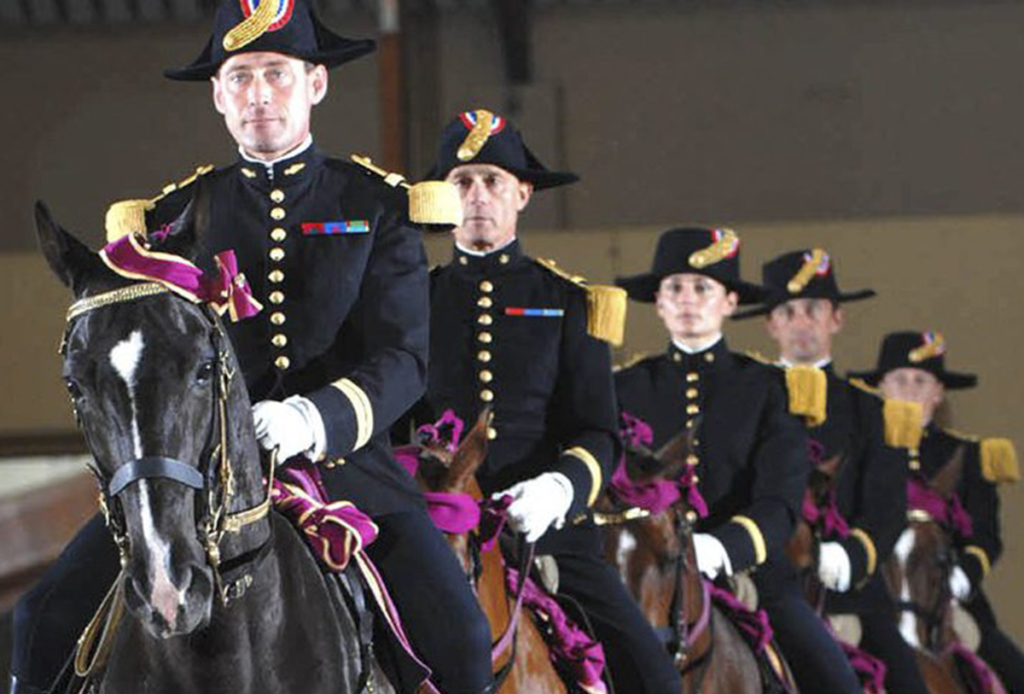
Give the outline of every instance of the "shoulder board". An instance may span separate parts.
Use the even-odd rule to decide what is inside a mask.
[[[392,187],[403,187],[407,189],[410,187],[405,178],[401,174],[389,172],[379,167],[373,163],[371,158],[357,154],[352,154],[350,158],[365,174],[379,178],[385,183]]]
[[[647,352],[637,352],[632,354],[622,362],[613,367],[613,372],[618,372],[629,368],[655,355]]]
[[[743,350],[742,355],[756,362],[777,368],[781,368],[778,364],[770,360],[759,351],[757,350]]]
[[[870,385],[862,379],[858,378],[847,378],[846,381],[851,385],[860,390],[880,398],[882,397],[880,391],[876,388]]]
[[[1015,446],[1011,440],[1003,438],[986,438],[981,441],[980,448],[980,455],[981,471],[984,479],[996,484],[1003,483],[1014,483],[1020,481],[1020,470]]]
[[[214,170],[215,166],[207,164],[196,168],[194,173],[178,182],[166,184],[157,196],[147,199],[122,200],[114,203],[108,208],[105,219],[106,239],[111,242],[129,234],[145,236],[147,231],[146,226],[145,213],[153,209],[158,201],[177,191],[187,187],[196,181],[199,177],[207,174]]]
[[[948,427],[941,427],[942,431],[952,437],[970,443],[978,443],[981,439],[977,436],[973,435]]]
[[[627,295],[624,289],[614,286],[590,284],[581,276],[570,274],[558,267],[554,260],[539,258],[535,260],[539,265],[553,274],[581,288],[586,292],[588,313],[587,330],[591,336],[620,347],[623,343],[627,305]]]
[[[375,165],[369,157],[353,154],[350,159],[368,175],[378,178],[392,188],[407,190],[408,194],[409,218],[412,222],[447,230],[462,224],[462,203],[457,189],[446,181],[424,181],[411,186],[401,174],[389,172]]]

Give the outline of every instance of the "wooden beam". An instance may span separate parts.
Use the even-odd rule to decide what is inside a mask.
[[[493,0],[493,6],[497,20],[501,39],[506,78],[508,82],[514,85],[528,84],[532,79],[532,47],[530,34],[531,24],[531,0]]]
[[[380,125],[381,161],[383,168],[393,171],[405,171],[407,166],[405,134],[403,123],[404,89],[402,67],[402,38],[400,26],[400,0],[379,0],[380,32],[378,50],[379,87],[380,99]]]

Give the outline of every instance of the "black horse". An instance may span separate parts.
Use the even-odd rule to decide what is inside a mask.
[[[42,203],[35,207],[40,245],[53,272],[74,292],[63,345],[64,375],[78,420],[93,455],[103,509],[121,555],[122,570],[99,614],[84,636],[74,666],[100,692],[210,692],[253,693],[393,691],[359,635],[362,622],[345,609],[333,580],[327,580],[291,525],[270,509],[270,469],[263,468],[254,433],[248,394],[217,315],[210,307],[184,299],[160,284],[133,282],[111,272],[98,256],[55,223]],[[195,254],[197,230],[190,210],[172,228],[158,250],[188,258]]]

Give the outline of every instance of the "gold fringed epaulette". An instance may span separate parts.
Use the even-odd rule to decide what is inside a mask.
[[[420,224],[448,226],[460,226],[462,222],[462,203],[457,189],[451,184],[445,181],[425,181],[411,185],[401,174],[389,172],[375,165],[369,157],[353,154],[350,159],[358,165],[383,179],[384,183],[393,187],[400,187],[408,191],[409,201],[409,219],[415,223]]]
[[[983,477],[990,482],[997,484],[1004,483],[1017,483],[1020,479],[1020,473],[1017,455],[1013,442],[1004,438],[989,438],[981,440],[980,453],[981,469]]]
[[[111,204],[106,213],[105,220],[106,240],[110,243],[131,233],[144,238],[147,233],[147,227],[145,214],[155,208],[157,202],[174,192],[190,185],[201,176],[206,174],[214,169],[214,165],[204,165],[196,168],[193,174],[179,182],[169,184],[162,189],[160,194],[150,199],[141,199],[123,200]]]
[[[804,417],[810,427],[817,427],[824,423],[827,417],[827,378],[825,373],[822,369],[812,366],[795,365],[785,368],[786,385],[789,396],[789,410],[791,414]]]
[[[558,267],[555,260],[538,258],[537,263],[554,274],[575,284],[586,291],[588,315],[587,326],[588,334],[616,346],[623,345],[627,305],[627,293],[623,288],[613,286],[590,284],[582,276],[572,275]]]
[[[883,410],[885,441],[888,446],[899,448],[918,449],[923,433],[923,411],[919,403],[892,399],[887,399],[884,403]]]

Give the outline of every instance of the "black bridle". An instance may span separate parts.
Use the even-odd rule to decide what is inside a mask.
[[[212,382],[212,419],[201,459],[205,463],[198,468],[169,457],[147,456],[128,461],[117,468],[113,475],[107,476],[95,464],[88,465],[100,487],[100,506],[121,557],[122,571],[108,597],[80,641],[75,673],[86,678],[105,656],[113,637],[110,619],[119,612],[118,601],[129,557],[130,543],[119,495],[127,488],[139,481],[149,479],[167,479],[196,491],[196,534],[213,574],[218,596],[223,606],[241,597],[253,582],[254,565],[267,555],[271,546],[270,536],[259,546],[235,558],[223,560],[220,546],[226,535],[239,533],[243,528],[266,518],[271,507],[276,451],[271,453],[268,467],[265,498],[257,505],[240,511],[228,512],[235,493],[235,480],[227,448],[227,402],[230,384],[236,373],[231,366],[229,343],[219,319],[211,308],[201,304],[201,312],[211,328],[211,340],[214,354]],[[141,300],[151,296],[175,293],[165,286],[155,283],[140,283],[77,301],[69,308],[60,353],[67,357],[67,339],[75,320],[88,312],[107,306]],[[76,419],[91,450],[95,449],[75,407]],[[226,580],[226,574],[232,574],[232,580]]]
[[[943,578],[939,583],[936,599],[931,605],[926,605],[910,600],[896,602],[897,610],[901,612],[909,612],[922,621],[926,635],[926,648],[935,649],[941,640],[941,630],[946,619],[949,603],[952,597],[947,578],[956,564],[955,552],[949,551],[940,556],[939,565]],[[909,510],[907,516],[909,521],[921,523],[932,523],[938,525],[948,536],[949,530],[927,512],[919,509]],[[903,581],[910,581],[907,571],[902,569]]]

